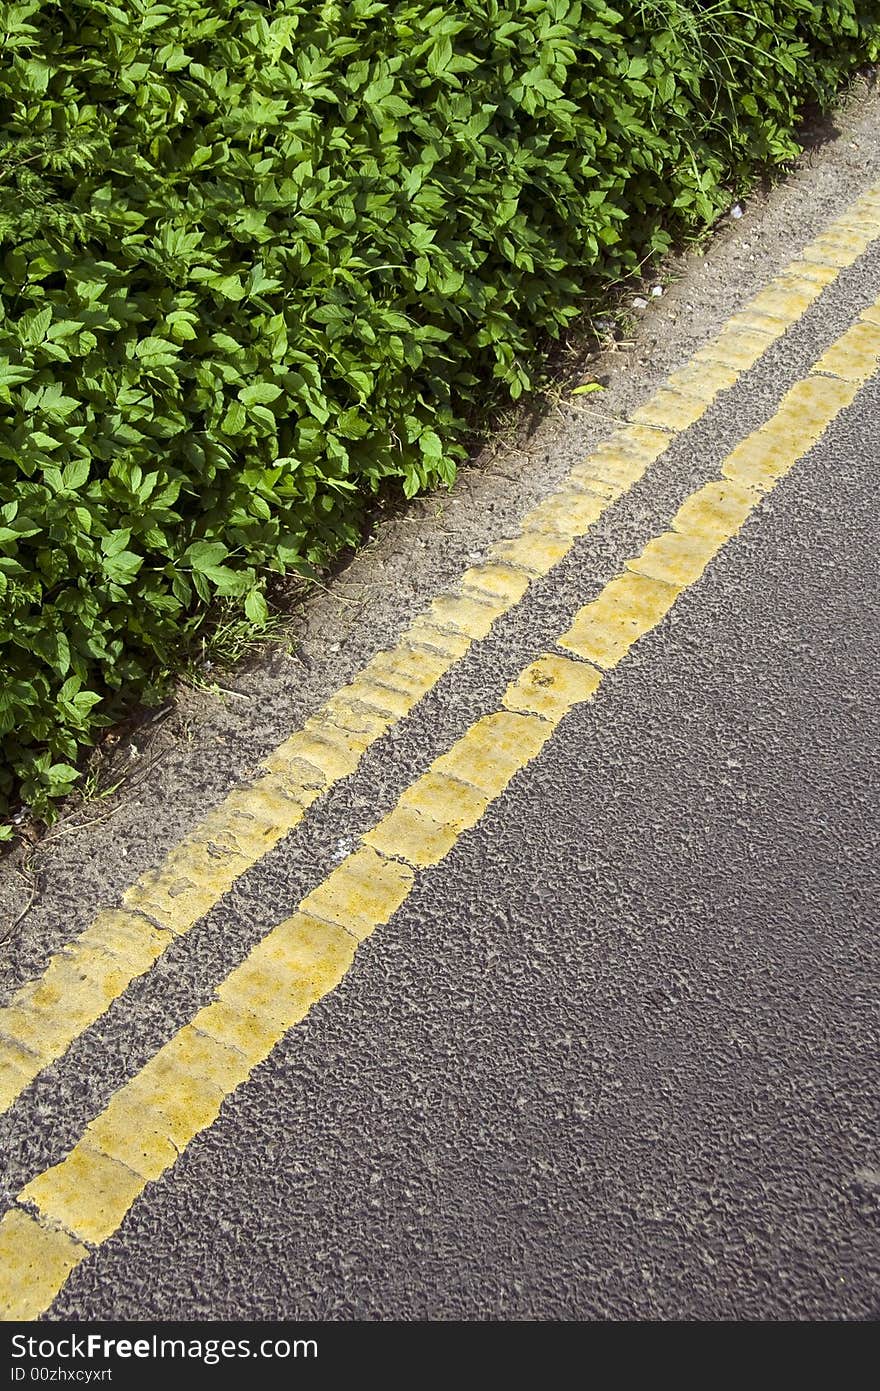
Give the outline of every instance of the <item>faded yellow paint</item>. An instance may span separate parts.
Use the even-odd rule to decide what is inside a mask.
[[[482,717],[443,755],[434,761],[431,769],[472,784],[492,798],[499,795],[514,775],[536,756],[551,732],[550,725],[537,717],[504,711]]]
[[[612,438],[611,443],[643,461],[646,467],[653,463],[669,447],[670,441],[667,433],[656,428],[640,424],[631,424],[617,432]],[[602,455],[601,447],[596,453]]]
[[[880,200],[875,193],[870,192],[861,196],[837,221],[835,225],[841,228],[849,228],[872,240],[880,235]]]
[[[863,310],[860,316],[860,319],[872,325],[880,325],[880,302]]]
[[[0,1104],[7,1107],[46,1065],[61,1056],[69,1045],[70,1037],[90,1026],[129,985],[133,977],[147,970],[164,949],[168,937],[134,915],[121,913],[101,915],[80,940],[51,959],[42,977],[22,987],[12,1004],[0,1010]],[[120,950],[113,953],[106,943],[115,944]]]
[[[852,264],[863,254],[872,238],[868,233],[840,226],[831,228],[811,242],[801,254],[801,259],[811,262],[816,262],[840,270]]]
[[[695,397],[707,404],[712,403],[721,392],[730,388],[739,380],[739,373],[733,368],[714,362],[691,362],[688,366],[670,375],[667,385],[677,391],[691,397]]]
[[[815,300],[818,290],[823,288],[812,282],[787,275],[754,297],[748,307],[750,312],[762,314],[779,319],[789,326],[799,319]]]
[[[22,1190],[21,1201],[35,1206],[47,1223],[61,1225],[79,1241],[95,1244],[103,1242],[118,1228],[132,1204],[146,1186],[146,1178],[92,1147],[83,1138],[60,1163],[37,1176]]]
[[[162,927],[175,934],[184,934],[224,895],[235,881],[252,864],[247,856],[232,849],[216,847],[213,842],[205,843],[189,838],[171,851],[161,868],[145,875],[123,895],[123,904],[156,920]],[[302,808],[295,809],[298,821],[302,816]]]
[[[540,531],[530,531],[521,536],[495,543],[488,548],[488,555],[492,558],[525,569],[531,576],[536,577],[546,574],[566,556],[572,547],[572,538]]]
[[[808,282],[820,291],[828,287],[837,277],[839,273],[838,268],[813,261],[801,260],[795,260],[788,266],[788,273],[800,280]]]
[[[558,641],[561,646],[601,668],[608,669],[615,667],[636,640],[659,623],[671,607],[680,591],[678,587],[631,571],[613,578],[605,587],[597,599],[580,610],[570,628]]]
[[[440,595],[432,601],[429,609],[430,621],[440,627],[451,628],[472,640],[477,640],[487,636],[495,620],[508,607],[503,600],[484,595],[479,597],[462,594]]]
[[[313,736],[341,751],[342,759],[341,766],[355,768],[366,751],[387,728],[387,721],[380,719],[371,719],[362,709],[346,725],[341,722],[343,715],[341,709],[331,712],[325,705],[305,722],[301,732],[306,736]],[[325,764],[322,770],[327,776],[329,783],[333,776],[328,772],[330,764]],[[354,715],[347,704],[348,712]]]
[[[184,1091],[194,1081],[199,1084],[206,1083],[209,1090],[227,1091],[234,1078],[243,1080],[251,1070],[240,1052],[199,1030],[191,1021],[179,1030],[159,1051],[155,1061],[161,1059],[164,1071],[159,1078],[163,1090],[170,1085],[177,1089],[180,1076],[185,1077]],[[264,969],[271,943],[284,935],[284,923],[274,929],[250,952],[244,962],[230,973],[217,993],[220,998],[226,998],[230,1004],[234,1003],[229,995],[223,995],[223,989],[244,977],[255,982],[256,972]],[[283,1020],[294,1017],[297,1022],[308,1010],[293,1010],[287,980],[278,972],[279,964],[277,955],[273,963],[276,970],[275,996],[287,997],[280,1010],[274,1002],[262,1012]],[[139,1076],[148,1075],[149,1063]]]
[[[575,478],[573,472],[568,475],[569,491],[577,493],[585,492],[591,494],[597,494],[607,502],[616,501],[624,490],[619,484],[593,477],[581,479]]]
[[[114,999],[129,984],[131,973],[124,961],[94,946],[78,942],[66,953],[61,953],[52,959],[45,973],[39,980],[24,986],[17,994],[18,1007],[31,1009],[37,1014],[53,1015],[64,1005],[73,1012],[77,1018],[91,1020],[106,1007],[106,1001]]]
[[[90,926],[69,950],[71,954],[79,947],[96,948],[122,960],[128,965],[132,978],[143,973],[163,954],[171,939],[167,930],[158,929],[140,914],[118,909],[100,911]]]
[[[643,575],[680,587],[685,587],[696,580],[719,549],[719,541],[715,536],[686,534],[671,531],[664,533],[648,542],[639,556],[626,562],[628,568]]]
[[[854,325],[820,358],[815,367],[816,372],[828,373],[854,383],[863,384],[876,374],[880,355],[880,325],[865,321]]]
[[[376,679],[372,673],[362,671],[358,677],[340,692],[350,700],[356,709],[363,706],[376,710],[386,718],[386,729],[409,713],[415,703],[411,693],[397,686]],[[329,700],[325,707],[328,711],[331,707]]]
[[[210,814],[196,831],[201,841],[236,847],[243,832],[241,821],[246,819],[264,843],[264,853],[298,824],[307,808],[319,797],[326,786],[326,774],[301,758],[292,759],[249,786],[241,789],[238,798],[233,791],[214,815]]]
[[[88,1249],[65,1232],[49,1228],[19,1208],[12,1208],[0,1219],[0,1321],[32,1321],[45,1311],[73,1269],[89,1254]]]
[[[686,430],[704,415],[707,407],[707,400],[680,393],[676,390],[660,389],[649,402],[634,411],[632,417],[635,422],[677,433]]]
[[[732,334],[744,331],[749,334],[763,336],[765,340],[765,350],[785,333],[790,326],[780,319],[760,312],[747,305],[728,319],[725,330]]]
[[[471,646],[472,638],[468,635],[447,625],[442,625],[442,620],[436,618],[432,621],[429,616],[422,616],[414,621],[405,632],[404,639],[408,644],[426,648],[443,653],[450,658],[450,664],[464,656]]]
[[[249,1062],[252,1068],[268,1056],[279,1037],[279,1027],[275,1020],[267,1016],[245,1011],[224,1001],[218,1000],[200,1010],[192,1022],[195,1028],[235,1049]]]
[[[115,1094],[104,1111],[86,1127],[83,1139],[90,1148],[125,1166],[146,1181],[153,1181],[174,1164],[179,1154],[179,1146],[168,1137],[169,1124],[166,1117],[148,1105],[142,1092],[131,1092],[124,1088]]]
[[[379,926],[387,922],[406,897],[413,882],[412,870],[381,855],[365,845],[351,854],[314,890],[302,900],[301,908],[304,913],[345,928],[359,940],[366,938]]]
[[[14,1059],[18,1068],[27,1067],[26,1060],[29,1056],[34,1061],[36,1067],[33,1076],[59,1053],[68,1026],[78,1030],[82,1028],[81,1015],[71,1004],[73,1026],[66,1025],[64,1016],[57,1010],[45,1012],[18,1002],[18,998],[2,1010],[2,1031],[15,1050]]]
[[[673,519],[672,526],[674,530],[698,537],[716,538],[719,542],[727,540],[737,532],[754,507],[758,497],[755,491],[733,480],[724,479],[709,482],[686,499]]]
[[[763,356],[772,340],[769,335],[754,328],[738,327],[723,330],[717,339],[700,350],[694,356],[694,361],[719,363],[735,370],[740,375],[752,367]],[[779,333],[784,330],[780,322]]]
[[[799,456],[796,448],[792,444],[788,431],[783,428],[775,428],[772,421],[768,426],[758,431],[737,445],[722,465],[722,474],[727,478],[750,489],[766,493],[790,469]]]
[[[501,601],[506,609],[512,606],[522,598],[529,585],[529,576],[523,569],[497,562],[480,564],[468,568],[464,573],[461,580],[461,589],[464,594],[489,597],[493,600]]]
[[[578,489],[570,489],[555,494],[529,512],[524,521],[524,527],[528,530],[552,533],[572,538],[580,536],[601,516],[608,506],[608,499],[595,492]]]
[[[170,1055],[167,1044],[111,1099],[104,1113],[111,1118],[118,1107],[127,1112],[139,1109],[172,1144],[178,1151],[187,1145],[195,1134],[211,1125],[218,1116],[226,1091],[207,1077],[190,1073],[180,1059]],[[237,1052],[230,1050],[230,1067],[228,1077],[228,1091],[241,1083],[248,1074],[247,1063]],[[216,1048],[223,1046],[215,1040],[210,1040]],[[195,1027],[191,1024],[185,1027],[191,1031]]]
[[[209,814],[193,834],[171,851],[160,867],[143,875],[122,897],[127,908],[152,919],[169,932],[182,935],[212,907],[245,871],[301,821],[305,811],[327,783],[326,767],[333,767],[337,774],[360,755],[362,740],[346,731],[321,728],[319,735],[314,725],[288,740],[272,756],[273,772],[246,788],[235,789],[220,807]]]
[[[880,219],[876,210],[866,206],[853,208],[836,224],[839,230],[851,232],[868,242],[877,237],[880,232]]]
[[[218,999],[246,1014],[267,1016],[280,1024],[279,1036],[303,1018],[315,1002],[335,986],[349,968],[354,955],[355,943],[350,931],[343,927],[311,918],[306,913],[298,913],[277,927],[252,949],[245,961],[229,975],[217,991]]]
[[[415,867],[424,868],[438,864],[452,848],[460,833],[455,825],[438,821],[432,813],[409,805],[398,805],[362,838],[365,843],[384,855],[400,857]]]
[[[286,995],[285,1013],[288,1018],[303,1017],[310,1007],[332,989],[348,970],[354,957],[356,945],[351,933],[346,928],[309,916],[306,912],[297,911],[275,928],[251,953],[251,957],[257,959],[264,953],[276,972],[276,979]]]
[[[277,844],[292,828],[290,822],[294,815],[290,810],[290,803],[280,786],[280,781],[287,777],[283,774],[271,774],[260,780],[259,789],[241,789],[238,797],[233,793],[222,807],[210,812],[198,828],[199,835],[219,846],[227,847],[240,856],[254,863]],[[313,793],[313,800],[320,795],[317,786]],[[315,770],[313,777],[319,776]]]
[[[502,701],[505,707],[516,712],[534,714],[556,724],[573,705],[589,701],[597,691],[602,679],[602,673],[587,662],[577,661],[551,654],[545,654],[523,670],[515,681],[508,686]]]
[[[830,421],[855,399],[858,389],[856,383],[833,378],[811,375],[807,379],[795,384],[785,395],[772,423],[774,432],[787,435],[792,449],[799,458],[815,445]]]
[[[669,431],[640,424],[631,424],[617,431],[605,442],[592,451],[584,462],[574,467],[569,475],[572,481],[592,487],[597,480],[621,492],[627,490],[645,474],[648,468],[668,450],[672,441]]]
[[[283,771],[290,766],[305,763],[316,770],[325,789],[354,771],[370,741],[362,736],[356,736],[333,725],[328,721],[322,722],[313,717],[298,731],[263,760],[263,766],[271,771]]]
[[[452,665],[453,659],[447,655],[415,648],[403,646],[397,649],[379,653],[367,663],[362,673],[363,678],[385,684],[401,692],[410,702],[410,709],[430,690]]]
[[[398,808],[432,816],[443,825],[452,827],[457,835],[478,823],[491,799],[490,795],[470,783],[449,775],[432,766],[417,781],[404,791],[398,802]]]
[[[0,1038],[0,1109],[5,1110],[15,1101],[46,1065],[43,1055],[35,1053],[27,1048],[16,1038]]]
[[[396,717],[390,712],[381,710],[357,697],[347,686],[329,698],[321,709],[320,716],[322,724],[328,723],[336,729],[356,737],[362,753],[396,722]]]

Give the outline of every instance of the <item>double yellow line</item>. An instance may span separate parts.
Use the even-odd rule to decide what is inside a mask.
[[[487,561],[464,572],[456,592],[439,596],[402,636],[396,646],[375,656],[350,685],[337,692],[305,725],[264,760],[265,774],[249,786],[237,787],[154,869],[145,874],[123,895],[123,907],[103,911],[79,937],[52,958],[42,976],[19,991],[0,1015],[0,1110],[6,1110],[37,1075],[93,1024],[136,977],[150,969],[175,938],[187,932],[232,886],[301,821],[309,807],[337,781],[353,773],[366,750],[409,711],[493,624],[523,597],[533,580],[556,565],[613,501],[634,484],[684,430],[701,418],[719,392],[733,386],[878,234],[878,192],[869,193],[818,238],[774,282],[728,322],[719,337],[707,346],[619,431],[570,474],[562,485],[524,519],[519,535],[492,545]]]
[[[286,921],[273,928],[217,988],[213,1002],[199,1012],[114,1096],[62,1162],[31,1180],[0,1224],[0,1316],[29,1319],[47,1308],[73,1268],[114,1232],[145,1185],[170,1168],[193,1137],[215,1121],[223,1101],[315,1003],[341,981],[360,943],[403,904],[419,872],[437,864],[538,752],[571,706],[593,698],[607,672],[663,617],[770,489],[813,445],[880,363],[880,307],[869,307],[783,399],[775,416],[731,451],[717,478],[689,497],[669,524],[575,618],[554,649],[529,665],[508,687],[496,712],[478,721],[402,794],[397,804]],[[263,763],[267,773],[249,787],[236,789],[162,864],[125,893],[124,908],[105,912],[0,1014],[0,1084],[6,1106],[146,969],[302,818],[309,805],[337,780],[351,773],[368,747],[395,722],[553,565],[615,500],[816,301],[820,293],[880,235],[880,189],[867,194],[743,311],[612,438],[573,470],[562,487],[525,518],[520,536],[495,544],[486,563],[467,570],[456,593],[438,597],[392,650],[382,653]]]

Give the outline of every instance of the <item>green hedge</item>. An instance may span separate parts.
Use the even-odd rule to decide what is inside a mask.
[[[0,7],[4,36],[0,80],[0,814],[19,798],[41,815],[74,781],[76,757],[106,721],[132,699],[154,699],[210,601],[223,595],[261,622],[265,576],[322,562],[356,540],[368,500],[388,481],[408,495],[451,480],[473,406],[530,388],[540,345],[575,318],[586,296],[667,247],[673,234],[710,222],[757,170],[797,154],[792,132],[805,100],[828,106],[843,76],[878,53],[880,5],[739,0],[734,4],[536,0],[240,3],[236,0],[28,0]]]

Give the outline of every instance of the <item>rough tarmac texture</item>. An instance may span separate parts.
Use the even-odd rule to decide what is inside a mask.
[[[593,704],[571,714],[542,754],[358,955],[349,977],[283,1043],[165,1178],[150,1187],[113,1238],[72,1275],[49,1318],[786,1318],[865,1319],[877,1313],[880,1152],[877,1145],[876,929],[878,893],[878,497],[880,382],[877,378],[606,684]],[[439,750],[497,701],[506,683],[669,517],[880,289],[880,250],[861,260],[572,552],[326,799],[0,1118],[3,1207],[35,1172],[59,1160],[114,1091],[210,996],[217,981],[315,884]],[[207,708],[107,822],[61,837],[42,853],[42,893],[8,962],[10,991],[149,865],[250,767],[470,561],[610,429],[607,420],[569,408],[541,424],[522,457],[465,476],[445,506],[446,536],[430,518],[438,499],[392,526],[309,611],[311,669],[279,658],[237,682],[250,699]],[[601,411],[628,412],[880,174],[880,100],[845,119],[846,134],[722,237],[646,319],[639,344],[615,372]],[[9,903],[22,890],[7,868]]]
[[[73,1276],[52,1317],[554,1318],[865,1319],[876,1313],[880,1168],[876,1131],[876,925],[878,841],[877,459],[878,383],[735,540],[588,708],[573,712],[540,758],[361,953],[348,980],[295,1031],[164,1182],[148,1191],[117,1236]]]

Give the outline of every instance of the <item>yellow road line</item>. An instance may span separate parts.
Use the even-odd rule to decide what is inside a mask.
[[[217,1119],[224,1101],[317,1001],[335,988],[351,966],[358,944],[389,919],[410,894],[418,872],[442,861],[465,829],[475,825],[516,774],[535,758],[571,706],[593,699],[603,677],[665,614],[778,481],[817,441],[880,365],[880,323],[873,317],[880,300],[819,359],[809,376],[787,391],[774,417],[730,452],[719,475],[685,500],[667,531],[652,539],[575,619],[559,644],[576,658],[549,651],[530,664],[506,690],[501,709],[480,719],[401,795],[395,807],[362,837],[360,845],[302,901],[294,914],[271,930],[217,988],[213,1002],[196,1013],[109,1102],[63,1161],[31,1179],[0,1223],[0,1317],[33,1318],[47,1308],[73,1269],[114,1232],[146,1185],[171,1168],[187,1145]]]
[[[266,772],[251,784],[235,788],[195,829],[123,894],[123,907],[101,911],[86,931],[52,957],[41,977],[24,986],[0,1012],[0,1111],[6,1110],[33,1080],[110,1007],[136,977],[148,971],[176,937],[187,932],[249,870],[303,819],[309,807],[338,780],[353,773],[367,749],[404,716],[499,618],[519,602],[533,580],[556,566],[613,501],[625,493],[668,448],[678,434],[690,426],[803,315],[819,296],[880,234],[880,187],[864,195],[744,309],[734,315],[716,339],[705,347],[620,429],[571,472],[558,489],[524,518],[520,535],[490,546],[487,561],[464,571],[456,592],[440,595],[409,627],[395,647],[378,654],[295,733],[262,761]]]

